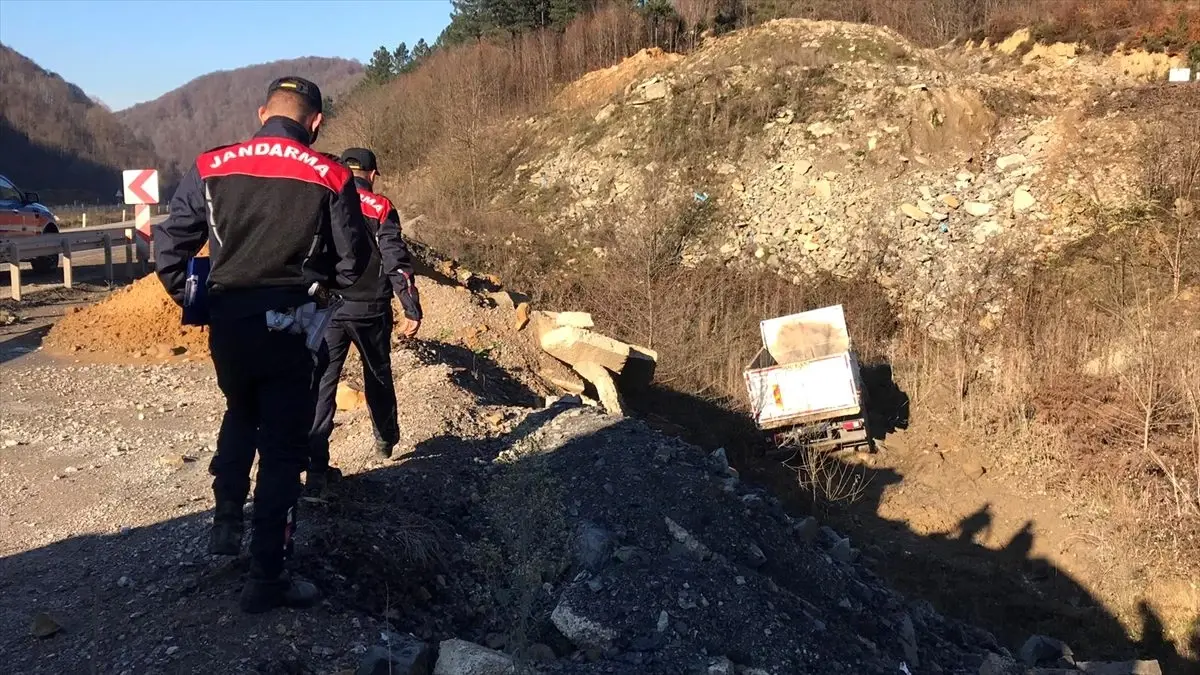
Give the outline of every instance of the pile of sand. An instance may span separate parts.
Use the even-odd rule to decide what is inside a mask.
[[[666,52],[658,48],[650,48],[642,50],[613,66],[587,73],[564,88],[555,99],[554,108],[561,110],[597,105],[608,101],[613,95],[624,90],[629,84],[647,77],[668,67],[682,59],[682,55]]]
[[[110,356],[165,357],[183,355],[208,355],[208,334],[199,328],[180,325],[181,310],[168,296],[157,278],[152,275],[116,292],[97,304],[74,309],[54,325],[44,342],[51,350],[63,352],[84,352]]]

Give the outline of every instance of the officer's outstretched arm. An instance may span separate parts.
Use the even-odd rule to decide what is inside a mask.
[[[422,313],[411,256],[401,235],[400,223],[396,210],[391,208],[380,222],[377,237],[383,268],[388,277],[394,293],[400,302],[406,317],[415,321],[422,320]]]
[[[188,261],[198,253],[208,238],[207,206],[204,197],[204,187],[194,163],[182,180],[171,200],[169,218],[154,226],[153,238],[155,246],[155,266],[158,277],[172,299],[178,304],[183,305]]]
[[[334,274],[330,281],[334,288],[343,289],[353,285],[361,276],[369,261],[371,254],[370,234],[361,210],[361,202],[352,178],[347,181],[339,193],[333,195],[329,203],[328,231],[325,240],[330,243],[330,249],[336,261]]]

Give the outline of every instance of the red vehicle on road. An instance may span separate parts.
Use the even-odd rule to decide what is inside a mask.
[[[37,193],[23,191],[5,177],[0,174],[0,247],[4,246],[6,240],[18,237],[59,233],[58,220],[49,209],[40,203]],[[47,272],[58,266],[58,255],[28,259],[35,272]]]

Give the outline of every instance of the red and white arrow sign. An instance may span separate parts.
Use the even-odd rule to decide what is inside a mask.
[[[148,169],[123,170],[124,200],[126,204],[159,204],[158,174],[157,170]]]

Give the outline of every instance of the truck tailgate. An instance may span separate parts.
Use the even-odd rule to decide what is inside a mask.
[[[760,428],[767,429],[858,414],[861,410],[860,392],[855,369],[856,365],[850,353],[844,352],[822,358],[796,363],[747,370],[744,375],[755,420]]]

